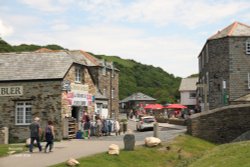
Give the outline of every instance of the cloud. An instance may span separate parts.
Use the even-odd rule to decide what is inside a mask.
[[[0,18],[0,37],[5,37],[11,35],[13,32],[13,28],[10,26],[4,23],[3,22]]]
[[[169,25],[173,23],[177,23],[188,27],[193,28],[206,24],[214,23],[227,17],[232,16],[239,12],[243,11],[250,8],[250,4],[245,1],[228,1],[226,2],[222,0],[214,1],[196,0],[192,1],[180,0],[171,1],[161,0],[135,0],[129,3],[124,3],[120,0],[97,0],[93,1],[87,0],[79,2],[82,9],[92,14],[91,18],[98,19],[101,21],[116,21],[125,20],[131,22],[140,22],[149,23],[153,24],[157,26],[164,26]]]
[[[191,40],[180,36],[169,36],[153,37],[147,36],[147,34],[144,30],[140,29],[125,28],[120,26],[108,25],[88,25],[68,30],[56,31],[48,31],[41,34],[33,32],[26,32],[25,37],[21,36],[16,37],[23,43],[38,43],[42,45],[51,44],[57,44],[69,49],[84,50],[98,54],[115,55],[125,59],[133,59],[144,64],[152,65],[163,68],[166,71],[175,75],[184,77],[197,72],[197,55],[192,53],[198,53],[201,47]],[[11,41],[16,43],[17,41]]]
[[[32,8],[40,10],[46,12],[62,12],[66,10],[68,6],[69,5],[75,1],[71,0],[19,0],[23,3],[31,7]]]

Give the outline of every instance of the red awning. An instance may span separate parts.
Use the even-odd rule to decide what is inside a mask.
[[[179,104],[171,104],[163,108],[174,109],[183,109],[188,108],[186,106]]]

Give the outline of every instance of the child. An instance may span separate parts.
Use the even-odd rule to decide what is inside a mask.
[[[48,124],[45,131],[45,138],[47,143],[45,148],[45,152],[44,150],[45,154],[47,151],[48,146],[49,148],[49,152],[51,152],[53,147],[53,143],[55,135],[54,132],[54,127],[52,121],[48,121]]]

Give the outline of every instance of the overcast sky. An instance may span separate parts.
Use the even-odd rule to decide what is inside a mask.
[[[13,45],[22,44],[22,43],[43,45],[52,44],[57,44],[68,49],[79,49],[97,54],[101,54],[118,56],[125,59],[133,59],[143,64],[152,65],[156,67],[160,67],[167,72],[180,77],[185,77],[198,72],[198,65],[197,57],[207,39],[212,35],[234,22],[237,21],[250,25],[250,5],[249,0],[0,0],[0,35],[4,40]]]

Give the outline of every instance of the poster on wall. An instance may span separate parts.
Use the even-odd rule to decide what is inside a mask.
[[[92,103],[92,95],[90,94],[88,94],[89,87],[88,85],[84,85],[71,83],[70,88],[71,86],[71,91],[67,93],[67,99],[69,103],[69,105],[74,106],[90,106]]]

